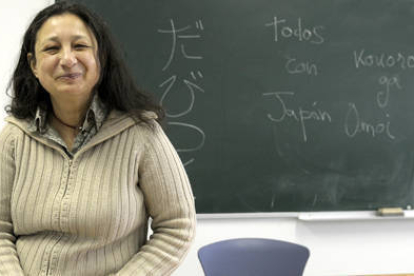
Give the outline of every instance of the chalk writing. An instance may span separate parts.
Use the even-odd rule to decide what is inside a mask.
[[[177,152],[185,152],[190,153],[198,151],[198,150],[202,149],[205,143],[206,136],[203,130],[200,128],[192,124],[177,122],[168,122],[167,124],[172,126],[176,126],[186,128],[195,131],[195,134],[200,136],[200,141],[195,146],[191,147],[177,148]],[[185,166],[192,164],[195,160],[194,156],[188,160],[183,162],[184,166]]]
[[[371,123],[367,122],[361,119],[358,109],[354,103],[349,103],[349,107],[345,117],[345,132],[347,136],[352,138],[356,136],[357,134],[361,133],[365,133],[371,135],[372,137],[376,137],[379,135],[384,135],[390,139],[395,139],[395,136],[391,133],[390,128],[390,122],[388,113],[386,116],[388,119],[386,122],[379,121],[381,122]]]
[[[159,84],[159,88],[163,89],[162,95],[160,99],[160,104],[165,107],[167,118],[179,119],[183,120],[186,115],[190,114],[194,107],[196,100],[196,91],[201,92],[205,92],[201,85],[195,83],[205,77],[200,70],[195,70],[188,73],[190,77],[186,78],[181,77],[182,71],[179,75],[173,72]],[[171,44],[169,57],[162,69],[163,72],[169,69],[175,58],[177,49],[177,44],[181,43],[179,46],[183,58],[189,60],[202,60],[203,56],[193,52],[190,53],[185,46],[184,41],[190,39],[201,39],[200,31],[204,31],[204,26],[202,20],[195,21],[195,32],[192,25],[188,25],[177,29],[174,20],[170,19],[170,29],[158,29],[158,33],[171,35]],[[203,130],[198,126],[181,121],[170,121],[166,124],[177,127],[192,130],[193,135],[200,135],[200,142],[196,146],[186,147],[177,147],[177,152],[192,153],[201,149],[204,145],[206,136]],[[172,112],[170,103],[169,99],[175,99],[180,97],[182,106],[178,111]],[[188,160],[183,162],[185,166],[192,164],[196,159],[192,157]],[[178,97],[174,95],[179,94]]]
[[[172,118],[178,118],[183,116],[186,115],[192,111],[195,101],[195,91],[205,92],[203,91],[205,90],[193,82],[186,79],[181,80],[187,88],[186,90],[189,98],[188,100],[188,104],[184,109],[183,111],[173,114],[168,110],[166,110],[166,116]],[[177,75],[173,75],[158,86],[161,88],[165,86],[167,86],[166,87],[160,100],[161,105],[164,105],[164,103],[166,99],[172,90],[171,90],[177,80]],[[192,72],[192,75],[194,79],[195,77],[194,72]],[[201,72],[199,75],[202,76]],[[179,96],[183,98],[185,97],[181,96]],[[178,92],[182,92],[182,89],[181,91]]]
[[[394,88],[401,89],[402,89],[399,79],[397,76],[392,77],[382,76],[379,79],[379,83],[381,86],[385,86],[384,90],[378,91],[377,96],[377,103],[380,108],[383,108],[387,106],[389,102],[391,88],[396,87]]]
[[[357,69],[361,67],[370,67],[389,68],[393,68],[397,67],[403,69],[403,70],[408,69],[414,69],[414,55],[409,55],[407,56],[400,53],[393,54],[389,54],[381,53],[379,54],[365,53],[365,49],[353,52],[354,58],[354,64]]]
[[[324,28],[323,26],[314,26],[309,28],[303,27],[302,19],[300,17],[297,19],[296,26],[292,26],[287,24],[287,19],[278,19],[277,16],[274,16],[273,21],[265,24],[266,27],[272,27],[274,32],[274,41],[277,42],[283,39],[296,39],[299,41],[303,41],[308,42],[314,44],[322,44],[325,40],[323,36],[322,37],[322,32]]]
[[[166,63],[162,69],[164,71],[169,67],[175,56],[176,52],[177,44],[178,40],[184,39],[200,39],[201,35],[197,33],[185,34],[180,34],[192,29],[192,26],[190,25],[177,29],[175,26],[174,20],[170,19],[170,24],[171,28],[167,30],[163,29],[158,29],[158,32],[161,33],[171,34],[171,48],[169,57]],[[184,58],[189,59],[202,59],[203,57],[199,55],[192,55],[187,53],[184,43],[180,44],[181,52]],[[202,22],[203,21],[199,20],[195,22],[195,26],[197,30],[203,31],[204,27]]]
[[[297,59],[293,58],[287,58],[287,61],[285,67],[288,73],[293,74],[305,74],[317,76],[318,74],[318,69],[316,65],[316,64],[306,61],[298,61]]]
[[[278,116],[275,116],[269,113],[267,115],[268,119],[276,123],[284,121],[286,119],[291,118],[300,123],[302,134],[303,140],[306,142],[308,139],[306,125],[306,120],[311,120],[323,122],[332,122],[332,117],[327,111],[317,108],[318,102],[313,102],[310,109],[305,109],[302,107],[300,107],[296,110],[288,108],[283,98],[284,96],[288,96],[293,97],[295,92],[283,91],[280,92],[274,92],[264,93],[263,96],[267,97],[271,97],[277,100],[277,103],[280,107],[280,112]]]
[[[198,144],[192,147],[182,148],[177,149],[177,152],[194,152],[199,150],[204,146],[205,142],[206,135],[202,129],[192,124],[176,122],[170,122],[167,124],[187,128],[194,131],[200,136],[200,140]]]

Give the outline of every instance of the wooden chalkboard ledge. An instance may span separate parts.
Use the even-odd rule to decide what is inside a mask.
[[[206,214],[197,214],[197,219],[228,219],[251,218],[296,218],[302,221],[333,221],[360,220],[393,220],[410,219],[414,219],[414,210],[404,210],[404,216],[394,217],[390,217],[378,216],[376,211],[343,211],[321,212],[284,212],[276,213],[278,212],[270,213],[228,213]]]

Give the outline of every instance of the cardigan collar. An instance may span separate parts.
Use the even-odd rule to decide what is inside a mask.
[[[127,114],[123,112],[116,110],[112,110],[107,117],[103,123],[100,129],[97,133],[79,152],[83,152],[89,148],[101,143],[106,140],[135,125],[142,122],[137,121],[133,119]],[[5,121],[15,125],[28,135],[40,142],[50,147],[63,152],[63,150],[55,145],[55,143],[44,137],[38,132],[31,131],[31,126],[32,120],[18,119],[12,116],[7,116]],[[153,112],[149,111],[145,111],[143,114],[145,118],[153,121],[157,119],[157,115]]]

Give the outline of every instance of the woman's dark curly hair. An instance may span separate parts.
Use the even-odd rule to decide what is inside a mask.
[[[33,20],[25,33],[18,63],[11,79],[9,87],[13,86],[12,99],[11,104],[6,107],[6,111],[16,117],[22,119],[34,118],[38,107],[49,110],[51,107],[51,103],[49,95],[41,85],[31,70],[28,55],[30,52],[35,58],[35,45],[37,33],[44,23],[51,17],[68,13],[78,16],[91,30],[95,36],[98,44],[98,54],[100,65],[100,77],[94,89],[98,94],[100,99],[111,110],[117,110],[127,112],[133,119],[146,122],[148,120],[143,114],[144,111],[154,111],[158,116],[158,121],[161,121],[164,116],[164,111],[152,98],[149,94],[144,93],[137,88],[135,81],[127,67],[105,22],[95,13],[91,11],[83,5],[67,1],[62,1],[54,4],[39,12]]]

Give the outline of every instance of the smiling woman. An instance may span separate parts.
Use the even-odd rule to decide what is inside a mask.
[[[138,90],[102,20],[83,6],[66,2],[59,2],[41,11],[30,25],[24,37],[19,61],[12,79],[13,96],[8,112],[7,124],[0,134],[0,275],[170,275],[185,257],[195,233],[195,214],[193,194],[184,168],[175,150],[158,123],[163,117],[163,111],[149,96]],[[147,227],[149,216],[154,234],[147,240]]]
[[[35,47],[35,59],[32,53],[27,54],[34,74],[39,80],[42,85],[52,96],[52,103],[54,98],[65,98],[69,100],[74,96],[80,95],[84,98],[90,98],[90,93],[97,82],[99,77],[99,71],[96,40],[91,32],[83,22],[76,16],[72,14],[65,14],[53,17],[46,22],[44,24],[38,32]]]
[[[58,16],[55,16],[46,21],[38,31],[35,46],[35,54],[28,53],[28,59],[34,75],[35,75],[44,89],[49,93],[53,109],[51,123],[57,131],[58,130],[69,149],[72,149],[73,142],[75,138],[90,101],[92,92],[94,87],[98,81],[100,68],[97,53],[97,43],[93,34],[90,30],[80,18],[70,13],[66,13]]]

